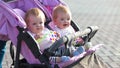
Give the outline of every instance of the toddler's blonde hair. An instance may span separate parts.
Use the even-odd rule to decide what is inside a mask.
[[[27,25],[29,21],[29,16],[32,15],[36,16],[37,17],[41,16],[40,17],[44,20],[45,23],[45,16],[43,12],[43,11],[38,8],[33,8],[29,10],[28,10],[25,16],[25,21]]]
[[[56,6],[53,10],[52,15],[53,20],[55,20],[56,19],[58,14],[61,12],[70,14],[70,18],[71,17],[71,13],[69,8],[66,6],[59,4],[61,5]]]

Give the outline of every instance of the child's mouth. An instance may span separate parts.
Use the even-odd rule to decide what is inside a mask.
[[[37,30],[40,30],[40,28],[37,28]]]
[[[63,24],[63,26],[67,26],[69,24]]]

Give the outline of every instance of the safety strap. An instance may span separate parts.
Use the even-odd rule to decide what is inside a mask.
[[[13,68],[15,62],[14,57],[14,48],[12,42],[10,44],[10,55],[12,59],[12,63],[10,67],[11,68]]]

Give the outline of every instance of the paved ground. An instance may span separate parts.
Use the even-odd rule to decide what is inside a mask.
[[[75,23],[77,23],[79,27],[83,29],[87,27],[87,26],[96,25],[100,27],[99,31],[97,33],[93,39],[92,40],[93,44],[95,45],[100,43],[105,44],[100,50],[96,51],[96,55],[97,54],[101,57],[102,61],[104,61],[106,64],[108,68],[120,68],[120,44],[119,46],[120,38],[120,28],[118,28],[118,26],[120,27],[120,6],[119,8],[120,4],[120,0],[64,0],[69,6],[71,10],[73,15],[73,19]],[[11,64],[11,59],[9,53],[9,49],[8,49],[5,56],[3,64],[3,68],[9,68],[10,62]],[[9,46],[6,47],[9,48]],[[9,42],[8,43],[9,45]]]

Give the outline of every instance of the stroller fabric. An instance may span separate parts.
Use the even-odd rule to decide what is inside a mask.
[[[50,21],[51,19],[51,14],[49,13],[47,8],[44,7],[46,6],[44,6],[37,0],[28,0],[30,1],[24,0],[16,0],[14,1],[6,3],[14,9],[15,8],[17,8],[23,10],[25,12],[30,9],[33,8],[37,7],[38,8],[39,8],[45,13],[47,21]]]
[[[47,8],[50,13],[52,13],[54,7],[60,4],[64,5],[68,5],[66,4],[65,3],[65,2],[61,0],[39,0],[39,2],[40,2]]]

